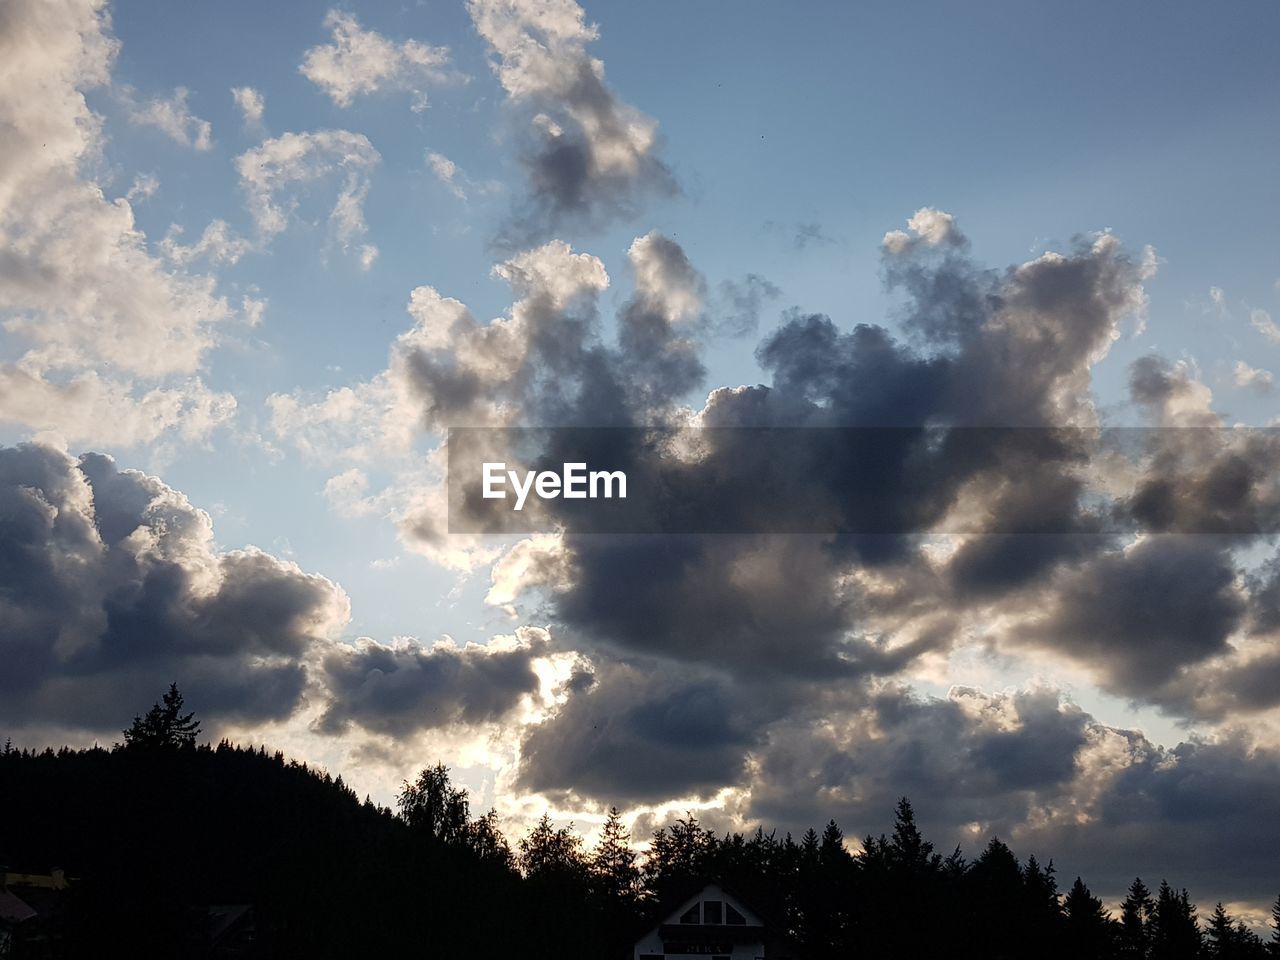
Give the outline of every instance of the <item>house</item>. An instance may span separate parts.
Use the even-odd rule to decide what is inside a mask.
[[[632,960],[797,960],[797,954],[783,933],[756,911],[742,898],[718,882],[706,882],[668,899],[658,912],[657,921],[634,944]]]

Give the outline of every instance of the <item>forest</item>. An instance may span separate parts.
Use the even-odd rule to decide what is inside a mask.
[[[714,879],[739,894],[794,944],[794,956],[816,960],[847,957],[1128,958],[1155,960],[1280,957],[1280,897],[1264,938],[1217,905],[1203,914],[1184,890],[1162,878],[1151,886],[1135,878],[1118,913],[1107,910],[1081,877],[1061,884],[1051,861],[1020,857],[997,837],[971,856],[959,849],[943,854],[920,834],[909,799],[899,800],[890,832],[849,844],[835,821],[797,837],[764,830],[718,835],[689,815],[654,832],[640,854],[616,808],[591,849],[573,829],[543,817],[524,837],[504,837],[495,811],[473,815],[467,790],[453,784],[444,764],[427,767],[401,790],[394,810],[360,798],[342,779],[264,749],[200,742],[200,726],[175,686],[111,748],[0,751],[0,865],[9,875],[61,869],[71,882],[37,918],[8,925],[6,946],[12,958],[123,955],[138,957],[376,957],[415,951],[430,957],[624,958],[657,911],[692,884]],[[210,932],[211,907],[230,904],[250,906],[252,921],[234,938],[218,943]]]

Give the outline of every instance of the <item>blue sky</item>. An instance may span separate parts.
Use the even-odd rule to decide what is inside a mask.
[[[1132,245],[1151,244],[1165,263],[1150,287],[1151,321],[1146,336],[1121,344],[1097,374],[1102,398],[1122,390],[1125,363],[1152,347],[1193,357],[1211,377],[1245,357],[1267,360],[1280,352],[1247,326],[1248,307],[1276,309],[1280,226],[1261,212],[1277,205],[1274,163],[1280,132],[1274,96],[1280,70],[1268,52],[1276,11],[1261,3],[1230,19],[1208,8],[1092,5],[1066,17],[1021,5],[820,4],[799,15],[777,5],[655,4],[588,9],[602,36],[593,47],[615,89],[659,122],[667,158],[685,192],[604,231],[566,229],[564,238],[599,256],[614,273],[632,236],[655,228],[678,240],[712,283],[758,272],[782,289],[777,306],[829,313],[841,323],[884,320],[889,304],[877,268],[879,238],[921,205],[937,206],[960,216],[980,258],[992,266],[1011,263],[1105,226]],[[431,90],[428,110],[412,114],[407,94],[379,94],[339,108],[297,70],[304,51],[325,41],[326,3],[265,10],[248,3],[189,10],[158,3],[126,3],[111,10],[122,48],[114,79],[147,95],[187,86],[193,113],[213,124],[214,148],[204,154],[182,149],[155,129],[112,125],[106,154],[120,191],[135,171],[155,172],[161,190],[136,210],[139,226],[155,237],[177,222],[191,239],[214,217],[250,232],[230,160],[253,143],[227,90],[252,85],[266,96],[269,131],[349,127],[367,135],[383,156],[364,212],[382,253],[369,273],[320,250],[324,236],[299,228],[225,272],[226,280],[269,298],[267,323],[219,348],[209,364],[209,383],[234,392],[248,417],[270,392],[320,391],[373,375],[384,366],[391,339],[404,328],[406,291],[427,282],[489,317],[505,309],[505,286],[489,277],[493,237],[519,176],[498,85],[464,8],[456,4],[362,4],[355,12],[369,30],[449,47],[463,80]],[[420,562],[372,574],[367,563],[399,554],[392,531],[318,517],[323,476],[217,438],[208,451],[186,450],[164,472],[200,505],[225,504],[218,537],[227,545],[288,543],[302,566],[331,571],[354,597],[354,633],[427,635],[486,625],[437,605],[451,584]],[[707,359],[715,382],[757,382],[751,337],[716,344]],[[438,151],[494,192],[461,201],[430,174],[425,152]],[[1245,422],[1265,422],[1272,398],[1229,390],[1229,410]],[[1236,323],[1211,323],[1209,288],[1223,288]],[[108,92],[93,97],[109,119],[123,113]],[[800,225],[815,226],[821,235],[796,249]]]
[[[0,396],[0,443],[40,442],[73,457],[94,450],[155,477],[212,516],[211,562],[250,545],[345,592],[350,616],[310,613],[327,644],[470,641],[499,656],[489,637],[550,627],[509,642],[538,658],[539,696],[477,726],[462,691],[445,697],[462,718],[443,726],[390,719],[371,706],[269,715],[227,708],[226,730],[275,738],[325,763],[362,765],[369,788],[384,794],[426,749],[445,752],[476,788],[518,819],[546,804],[591,819],[601,795],[531,771],[536,754],[591,783],[625,784],[552,753],[530,727],[570,712],[569,674],[594,663],[599,703],[653,653],[557,608],[555,583],[524,572],[522,601],[485,602],[512,553],[443,560],[430,538],[412,531],[430,484],[425,458],[440,440],[429,389],[396,367],[415,350],[468,357],[465,329],[443,347],[414,346],[440,315],[417,326],[407,307],[417,287],[462,301],[480,325],[514,315],[512,286],[494,268],[556,239],[598,259],[610,282],[599,290],[580,261],[554,261],[597,306],[606,342],[632,303],[667,303],[672,331],[692,330],[706,375],[664,400],[670,408],[702,409],[710,389],[772,382],[756,348],[803,315],[826,314],[841,331],[879,323],[910,345],[921,303],[885,283],[898,261],[886,234],[928,211],[911,232],[927,270],[952,270],[1013,298],[1016,268],[1054,250],[1083,263],[1112,262],[1095,237],[1107,230],[1124,246],[1125,300],[1075,389],[1107,422],[1185,424],[1188,413],[1259,426],[1275,422],[1280,318],[1280,61],[1273,55],[1280,13],[1272,3],[1204,4],[647,3],[499,2],[216,4],[66,1],[54,15],[23,5],[13,48],[34,57],[29,91],[13,78],[11,170],[0,182],[5,242],[35,247],[0,269],[0,371],[40,381]],[[1237,714],[1139,683],[1081,652],[1007,639],[1004,623],[1067,596],[1053,591],[958,615],[953,642],[877,681],[934,703],[961,703],[970,685],[1028,724],[1047,683],[1091,718],[1089,764],[1117,742],[1096,731],[1141,728],[1152,750],[1195,736],[1226,751],[1242,725],[1256,724],[1255,756],[1280,744],[1276,705]],[[785,808],[742,785],[742,741],[758,770],[772,762],[760,743],[786,740],[787,713],[750,718],[718,788],[694,777],[661,797],[639,790],[630,809],[640,818],[691,798],[728,824]],[[566,208],[531,174],[559,135],[593,157],[580,207]],[[176,415],[153,429],[122,428],[155,389],[189,400],[202,389],[235,401],[207,423]],[[116,383],[122,400],[66,415],[51,397],[86,375]],[[750,330],[721,330],[729,286],[767,288]],[[1231,553],[1240,610],[1260,603],[1245,582],[1273,545],[1265,537]],[[154,343],[204,337],[185,359],[120,360],[118,345]],[[1160,356],[1166,392],[1153,406],[1134,403],[1135,361]],[[249,163],[277,163],[301,143],[314,168],[255,187]],[[197,281],[211,284],[168,322],[147,291]],[[1260,664],[1275,635],[1237,629],[1222,644]],[[46,715],[31,730],[93,731],[98,720]],[[138,234],[93,232],[126,203]],[[341,695],[342,672],[329,665],[330,687],[309,689],[310,707]],[[260,120],[247,115],[231,90],[250,87],[266,104]],[[571,66],[602,64],[588,94],[571,85]],[[978,825],[1032,822],[995,802]],[[68,198],[64,222],[44,217],[38,197]],[[120,276],[115,320],[93,303]],[[354,420],[338,422],[326,402],[356,396]],[[867,704],[831,706],[830,724],[852,723]],[[182,251],[220,221],[222,246]],[[681,319],[676,297],[694,289],[699,320]],[[1206,870],[1242,902],[1247,881]],[[483,386],[529,416],[496,375]],[[327,74],[305,64],[326,51],[338,51]],[[214,324],[201,312],[222,297],[228,314]],[[342,55],[342,30],[369,58]],[[650,264],[657,287],[632,279]],[[518,755],[492,745],[525,738]],[[616,715],[649,715],[631,700]],[[96,184],[106,201],[76,192]]]

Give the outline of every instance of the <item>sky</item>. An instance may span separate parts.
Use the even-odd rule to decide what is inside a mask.
[[[850,837],[886,828],[896,797],[908,794],[933,840],[974,851],[994,833],[1115,900],[1137,872],[1259,916],[1280,882],[1280,530],[1279,448],[1271,435],[1225,428],[1274,425],[1280,364],[1280,76],[1275,5],[1127,4],[655,3],[579,6],[571,0],[178,5],[140,0],[9,0],[0,14],[0,730],[21,745],[106,742],[176,679],[210,735],[273,744],[389,804],[401,781],[437,759],[516,831],[546,810],[589,833],[616,804],[639,836],[690,809],[715,829],[804,828],[835,817]],[[1142,452],[1125,463],[1090,449],[1039,458],[939,459],[884,506],[928,521],[882,544],[831,537],[606,538],[559,527],[527,538],[449,534],[441,491],[449,426],[618,426],[1146,426]],[[1047,522],[1051,536],[948,535],[924,505]],[[1134,522],[1125,536],[1092,527],[1097,496]],[[858,500],[852,480],[836,472],[811,479],[819,495]],[[716,469],[747,470],[744,451],[721,450]]]

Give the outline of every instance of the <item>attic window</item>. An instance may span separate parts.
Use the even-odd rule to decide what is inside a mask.
[[[679,922],[682,924],[699,924],[699,904],[695,903],[688,911],[681,915]]]
[[[721,924],[724,922],[722,916],[722,901],[716,900],[708,900],[703,902],[703,922],[706,924]]]
[[[745,925],[746,921],[744,916],[730,904],[726,902],[725,906],[726,914],[726,922],[731,925]]]

